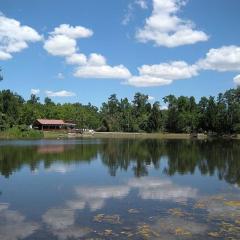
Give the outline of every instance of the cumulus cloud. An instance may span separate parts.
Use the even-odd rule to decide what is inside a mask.
[[[148,87],[161,86],[168,85],[172,83],[172,80],[165,79],[157,77],[146,75],[138,76],[133,76],[126,81],[125,84],[137,87]]]
[[[52,36],[47,39],[44,45],[44,49],[49,53],[54,56],[68,56],[75,53],[76,51],[76,40],[64,35],[55,35],[57,36]]]
[[[74,27],[67,24],[63,24],[55,28],[53,32],[51,32],[49,38],[45,42],[44,47],[46,51],[52,55],[57,56],[61,56],[65,57],[66,63],[73,65],[77,65],[74,76],[80,78],[110,78],[125,79],[130,78],[131,74],[127,68],[122,65],[112,66],[108,65],[106,59],[103,55],[96,53],[91,53],[88,57],[84,54],[78,52],[78,49],[76,39],[81,38],[85,38],[93,36],[93,31],[89,29],[79,26]],[[47,95],[57,95],[50,91],[47,91]],[[63,92],[57,94],[62,96],[68,94]]]
[[[197,64],[200,69],[207,70],[213,70],[221,72],[230,71],[240,71],[240,47],[232,45],[233,46],[224,46],[220,48],[214,49],[210,49],[207,54],[205,58],[200,60]]]
[[[72,97],[77,95],[73,92],[70,92],[65,90],[59,91],[51,91],[47,90],[46,92],[45,90],[45,94],[49,97]]]
[[[15,19],[9,18],[3,15],[0,15],[0,60],[6,60],[12,58],[12,53],[19,52],[28,47],[28,43],[40,41],[42,38],[35,29],[25,25],[21,25],[21,23]]]
[[[31,89],[31,94],[32,94],[36,95],[40,93],[40,89]]]
[[[179,11],[181,7],[186,4],[186,0],[153,0],[153,11],[150,17],[146,19],[145,24],[143,28],[138,30],[136,34],[136,38],[141,42],[146,42],[150,41],[154,42],[157,46],[174,47],[183,45],[192,44],[203,41],[207,41],[209,37],[203,31],[195,30],[194,24],[189,20],[184,20],[180,18],[176,15]]]
[[[155,99],[156,98],[152,96],[148,96],[148,100],[150,101],[154,101]]]
[[[182,61],[174,61],[176,62],[157,64],[159,65],[143,65],[143,66],[139,68],[139,73],[142,75],[147,75],[164,78],[165,79],[169,79],[174,80],[181,79],[190,78],[197,75],[197,70],[195,66],[193,65],[188,65],[186,62]]]
[[[88,61],[88,63],[89,65],[98,66],[106,65],[106,61],[105,57],[100,54],[99,54],[94,53],[90,54]]]
[[[0,50],[0,60],[7,60],[12,58],[12,55],[11,54]]]
[[[81,26],[78,26],[74,27],[67,24],[63,24],[55,28],[53,32],[51,32],[49,38],[45,41],[44,45],[44,49],[49,53],[54,56],[70,56],[77,52],[77,44],[76,39],[82,38],[86,38],[92,36],[93,34],[92,30],[86,28]]]
[[[159,109],[164,110],[168,110],[168,106],[164,105],[163,105],[159,107],[161,108]]]
[[[99,78],[124,79],[128,79],[131,75],[131,74],[127,68],[122,65],[114,66],[113,67],[108,65],[102,65],[96,66],[87,65],[83,66],[79,66],[76,70],[74,74],[75,77],[84,78]]]
[[[134,76],[130,78],[126,81],[126,85],[127,84],[139,87],[158,86],[168,85],[172,83],[174,80],[187,79],[198,75],[197,67],[194,65],[188,65],[186,62],[182,61],[176,61],[174,62],[167,63],[163,63],[156,65],[144,65],[138,68],[139,74],[139,76]]]
[[[115,79],[127,79],[132,75],[126,67],[122,65],[112,66],[108,65],[106,59],[103,55],[95,53],[91,53],[88,58],[84,55],[80,56],[80,54],[77,54],[77,56],[73,57],[75,59],[67,59],[68,62],[77,63],[78,63],[78,66],[75,71],[74,76],[80,78],[101,78],[110,79],[108,78]]]
[[[70,38],[74,39],[83,38],[87,38],[92,36],[93,35],[93,31],[90,29],[80,26],[73,27],[68,24],[61,24],[60,26],[55,28],[53,32],[51,34],[55,36],[56,35],[61,35],[68,36]]]
[[[87,57],[83,54],[79,53],[75,53],[71,55],[66,58],[66,62],[69,64],[78,65],[85,65],[87,62]]]
[[[239,87],[240,85],[240,75],[236,75],[238,76],[234,77],[234,83],[238,85]]]

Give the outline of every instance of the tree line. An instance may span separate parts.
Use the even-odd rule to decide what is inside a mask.
[[[20,95],[9,90],[4,90],[0,91],[0,129],[2,130],[18,126],[30,126],[37,118],[57,119],[70,120],[75,122],[78,128],[90,128],[99,131],[147,132],[193,133],[197,132],[202,133],[231,134],[240,133],[240,88],[227,90],[225,93],[221,93],[216,97],[203,97],[197,102],[193,96],[189,97],[183,96],[177,97],[173,95],[169,95],[163,98],[163,102],[168,107],[163,109],[158,101],[150,103],[148,95],[137,92],[131,102],[126,98],[118,99],[116,94],[112,94],[99,108],[89,103],[86,105],[79,103],[55,103],[47,96],[42,104],[38,96],[32,94],[28,100],[23,99]]]

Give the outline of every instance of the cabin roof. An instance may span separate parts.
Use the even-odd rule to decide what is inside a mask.
[[[43,125],[65,125],[65,122],[63,120],[49,119],[37,119],[37,123],[38,122]]]

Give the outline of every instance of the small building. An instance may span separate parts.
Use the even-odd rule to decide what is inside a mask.
[[[76,125],[75,123],[71,122],[65,122],[64,120],[46,119],[38,119],[33,123],[32,127],[35,129],[46,131],[64,130],[70,130],[75,129]]]

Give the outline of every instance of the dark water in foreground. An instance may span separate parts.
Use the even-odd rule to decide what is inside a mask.
[[[45,240],[106,239],[240,239],[240,149],[238,141],[211,141],[115,140],[85,140],[51,141],[47,140],[37,141],[0,141],[0,240]]]

